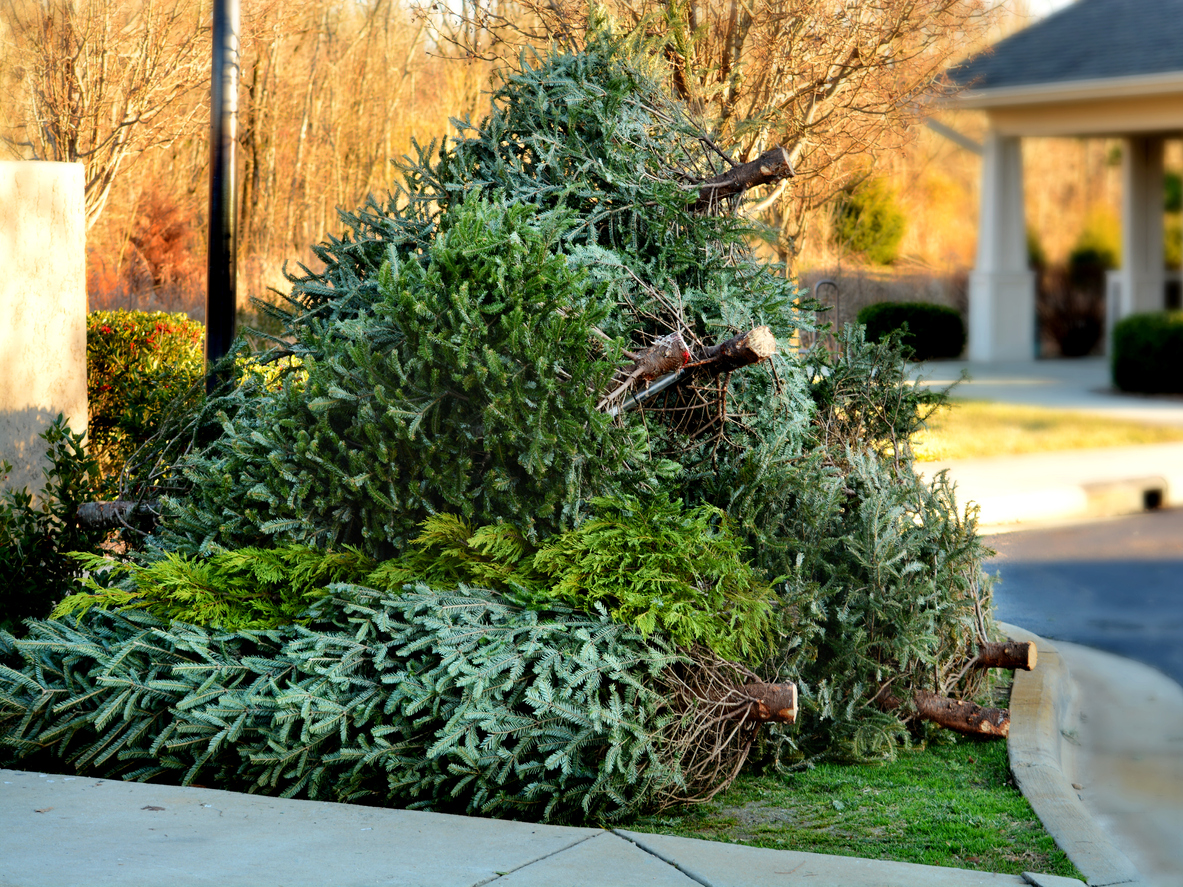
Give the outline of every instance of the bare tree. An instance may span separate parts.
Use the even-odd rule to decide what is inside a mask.
[[[767,191],[755,207],[781,229],[781,257],[788,258],[808,214],[869,168],[877,153],[895,147],[917,115],[916,102],[942,85],[942,73],[954,57],[976,42],[989,24],[995,4],[985,0],[675,0],[606,0],[601,7],[618,29],[642,38],[666,59],[675,89],[738,164],[779,145],[787,150],[797,174],[789,187],[787,179]],[[536,45],[542,40],[556,40],[577,47],[585,40],[591,14],[583,0],[483,0],[471,0],[462,8],[483,35],[472,50],[493,55],[495,42]],[[454,27],[446,35],[460,42],[474,32]]]
[[[255,254],[292,253],[323,237],[338,205],[355,206],[371,191],[384,191],[393,184],[390,160],[410,147],[400,137],[415,120],[414,95],[409,95],[415,74],[423,68],[424,23],[414,23],[397,0],[310,0],[297,6],[269,0],[244,9],[240,147],[243,159],[242,196],[242,249]]]
[[[85,201],[88,229],[100,217],[119,171],[145,150],[170,143],[194,132],[204,106],[191,93],[203,93],[208,83],[208,2],[199,0],[3,0],[5,30],[0,64],[5,81],[0,140],[16,158],[76,162],[85,166]]]

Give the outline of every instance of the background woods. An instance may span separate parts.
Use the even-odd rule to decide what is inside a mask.
[[[756,190],[745,211],[773,225],[772,256],[790,263],[806,285],[828,276],[842,285],[841,321],[850,320],[863,304],[885,298],[920,298],[964,308],[965,272],[973,261],[979,158],[918,124],[918,99],[936,87],[947,63],[1027,22],[1021,11],[985,0],[775,2],[612,0],[600,8],[624,31],[661,50],[677,92],[732,161],[747,161],[775,144],[789,148],[797,177]],[[448,118],[487,113],[490,75],[523,47],[585,41],[589,9],[579,0],[494,2],[477,0],[441,8],[405,0],[311,0],[298,4],[254,0],[243,7],[239,130],[240,302],[288,287],[280,271],[286,261],[319,267],[308,246],[341,229],[335,209],[359,207],[368,193],[382,194],[395,184],[396,171],[389,161],[442,134],[457,135]],[[89,235],[88,286],[91,307],[184,310],[199,319],[203,316],[210,9],[209,0],[0,0],[0,157],[79,161],[86,164]],[[1032,245],[1050,265],[1065,266],[1077,241],[1115,216],[1118,193],[1113,144],[1044,139],[1025,150]],[[886,195],[902,219],[903,235],[889,265],[877,262],[841,234],[849,195],[861,188]],[[972,138],[981,139],[985,121],[971,113],[937,115]]]
[[[148,0],[139,4],[112,0],[8,0],[4,5],[4,51],[0,64],[6,82],[3,97],[4,123],[0,138],[18,158],[84,163],[87,224],[91,229],[104,211],[119,171],[146,150],[169,145],[194,133],[203,77],[203,57],[209,54],[204,36],[209,4],[179,0]]]
[[[279,270],[285,260],[312,260],[307,246],[338,227],[334,208],[358,206],[368,192],[382,193],[394,183],[390,159],[408,152],[415,135],[424,141],[449,130],[448,117],[482,116],[490,71],[524,44],[541,48],[552,40],[579,45],[586,37],[588,6],[581,2],[462,3],[443,15],[436,6],[413,7],[397,0],[313,0],[295,5],[263,0],[243,5],[240,113],[240,289],[243,300],[284,284]],[[0,137],[9,156],[86,162],[91,307],[179,308],[199,316],[202,304],[208,105],[209,0],[4,0],[0,55]],[[739,163],[779,143],[788,147],[798,174],[792,187],[768,188],[758,208],[782,233],[777,257],[790,260],[811,213],[854,177],[865,176],[875,153],[898,144],[914,113],[914,100],[933,85],[946,63],[981,35],[986,0],[887,0],[875,3],[791,0],[750,5],[731,0],[668,4],[615,0],[603,8],[622,28],[661,45],[679,94]]]
[[[208,174],[209,2],[203,0],[5,0],[0,5],[0,148],[6,159],[76,160],[86,164],[89,237],[88,288],[91,308],[183,309],[200,318],[204,303],[204,221]],[[241,93],[239,107],[240,301],[282,284],[282,262],[310,258],[309,245],[337,227],[335,207],[359,205],[368,192],[382,193],[393,184],[392,158],[409,151],[412,137],[446,132],[449,117],[476,113],[490,66],[477,59],[453,64],[429,42],[426,20],[393,0],[312,0],[293,5],[268,0],[243,4]]]
[[[784,145],[798,174],[791,186],[782,180],[755,207],[781,232],[777,258],[788,261],[810,215],[852,180],[864,177],[884,153],[899,149],[917,114],[917,102],[939,87],[944,67],[983,38],[995,4],[979,0],[882,0],[870,3],[851,0],[774,0],[758,3],[723,0],[660,2],[656,0],[610,0],[600,8],[622,27],[659,46],[671,69],[677,96],[698,114],[735,161],[745,162],[778,145]],[[580,45],[587,31],[589,14],[583,0],[518,0],[519,15],[505,13],[505,4],[464,5],[478,43],[467,47],[490,58],[498,43],[538,42],[540,36]]]

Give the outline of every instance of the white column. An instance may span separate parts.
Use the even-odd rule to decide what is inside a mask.
[[[1122,221],[1122,252],[1116,320],[1134,313],[1163,310],[1164,306],[1165,271],[1163,214],[1164,210],[1164,140],[1160,137],[1132,137],[1124,140],[1122,160],[1123,188]]]
[[[83,164],[27,161],[0,162],[0,289],[0,459],[13,463],[14,469],[4,486],[38,492],[42,489],[45,443],[37,438],[59,413],[64,413],[75,433],[87,430],[86,345],[86,314],[84,178]]]
[[[992,130],[984,142],[979,233],[976,266],[969,280],[969,356],[971,360],[991,362],[1034,359],[1035,355],[1035,276],[1028,266],[1023,190],[1021,144],[1019,138],[1004,136]]]

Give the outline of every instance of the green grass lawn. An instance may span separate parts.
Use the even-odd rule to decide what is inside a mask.
[[[740,776],[730,789],[707,804],[645,817],[627,827],[634,830],[737,843],[760,847],[861,857],[1016,874],[1032,871],[1084,879],[1044,829],[1010,776],[1005,741],[962,741],[902,752],[893,763],[865,765],[823,764],[802,773]]]
[[[955,401],[933,415],[914,441],[914,451],[919,461],[935,461],[1061,450],[1109,447],[1183,440],[1183,428],[1153,425],[1105,418],[1069,411],[978,401]]]

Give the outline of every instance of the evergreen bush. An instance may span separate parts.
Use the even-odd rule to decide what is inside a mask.
[[[1136,314],[1125,318],[1115,325],[1113,332],[1111,369],[1114,385],[1124,391],[1144,393],[1183,393],[1183,311]]]
[[[896,195],[883,179],[869,178],[844,191],[838,203],[833,238],[845,249],[862,255],[872,263],[884,265],[892,264],[898,257],[900,244],[906,232],[906,217],[898,207]]]
[[[0,630],[16,631],[24,618],[45,618],[83,568],[67,555],[73,551],[90,551],[105,537],[105,532],[89,529],[79,524],[76,514],[78,504],[97,499],[102,487],[98,464],[85,450],[83,433],[73,433],[60,413],[55,421],[39,436],[47,442],[45,485],[36,498],[27,488],[19,491],[6,488],[0,491]],[[11,471],[11,465],[0,459],[0,480]]]
[[[1120,222],[1109,210],[1097,209],[1089,213],[1085,226],[1080,233],[1069,254],[1068,265],[1072,281],[1077,286],[1095,286],[1099,275],[1102,279],[1104,270],[1117,267],[1120,263]]]
[[[868,340],[878,341],[893,332],[902,331],[901,343],[913,360],[946,359],[959,357],[965,347],[966,337],[964,322],[957,311],[946,306],[914,302],[884,302],[862,307],[857,316],[857,322],[865,326]]]
[[[204,326],[180,313],[113,310],[91,312],[87,316],[88,447],[112,489],[127,459],[155,433],[167,409],[179,407],[175,402],[183,397],[194,403],[203,394],[195,384],[203,378],[205,367],[203,348]],[[183,409],[193,404],[178,405]]]

